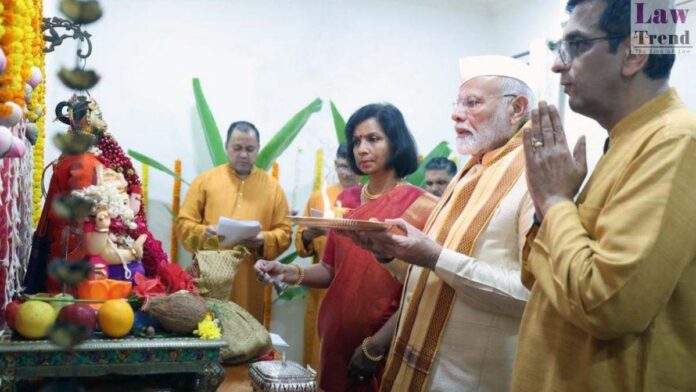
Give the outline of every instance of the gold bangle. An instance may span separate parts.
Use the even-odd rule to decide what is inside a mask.
[[[363,341],[361,345],[361,348],[364,355],[367,359],[373,362],[380,362],[384,357],[384,355],[374,356],[370,354],[367,348],[367,344],[370,339],[370,335],[363,340]]]
[[[299,276],[299,279],[293,284],[296,285],[301,285],[305,277],[305,271],[303,267],[296,263],[292,263],[294,264],[290,264],[296,268]]]

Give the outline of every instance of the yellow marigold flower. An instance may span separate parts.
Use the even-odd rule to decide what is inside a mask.
[[[221,336],[221,331],[219,327],[215,323],[210,315],[206,315],[205,319],[198,323],[198,329],[194,330],[193,334],[198,336],[202,339],[219,339]]]

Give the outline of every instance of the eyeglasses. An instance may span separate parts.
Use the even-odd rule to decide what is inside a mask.
[[[596,41],[603,40],[607,40],[621,38],[626,38],[622,35],[612,35],[610,36],[587,38],[575,38],[568,40],[560,40],[557,44],[557,51],[563,64],[567,65],[574,59],[580,56],[589,50],[593,46]]]
[[[466,112],[470,114],[475,114],[479,112],[482,108],[484,103],[483,100],[477,97],[470,96],[463,99],[452,102],[453,109],[455,110],[461,105],[463,105]],[[505,94],[491,98],[493,99],[508,98],[512,97],[516,98],[519,95],[513,94]]]

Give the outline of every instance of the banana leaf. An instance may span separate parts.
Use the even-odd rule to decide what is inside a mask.
[[[308,289],[303,286],[295,286],[289,288],[283,292],[280,296],[276,298],[273,303],[277,302],[279,300],[285,300],[290,301],[296,297],[300,297],[302,298],[306,297]]]
[[[193,78],[193,88],[196,105],[201,122],[207,146],[213,166],[221,165],[228,162],[227,154],[223,145],[222,139],[214,118],[203,93],[200,82],[198,78]]]
[[[292,142],[306,123],[311,115],[321,110],[322,104],[321,99],[317,98],[291,118],[272,138],[260,151],[256,161],[256,166],[264,170],[270,170],[273,164],[276,160]]]
[[[155,169],[159,170],[176,178],[180,180],[185,184],[190,185],[186,180],[179,176],[170,169],[163,164],[157,161],[152,158],[133,150],[129,149],[127,153],[130,157]]]
[[[405,180],[415,186],[419,187],[423,187],[425,180],[424,174],[425,170],[425,166],[430,159],[437,157],[448,157],[452,151],[447,141],[440,142],[420,163],[418,168],[415,172],[405,177]]]
[[[341,144],[346,142],[345,134],[344,129],[345,131],[346,122],[338,111],[333,101],[330,101],[330,106],[332,115],[337,137],[338,143]]]

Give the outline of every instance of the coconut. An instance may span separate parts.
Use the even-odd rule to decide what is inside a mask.
[[[184,334],[191,334],[197,327],[199,322],[205,318],[206,314],[206,306],[201,298],[191,293],[183,290],[167,296],[148,298],[142,309],[155,318],[161,325],[163,329],[172,332]]]

